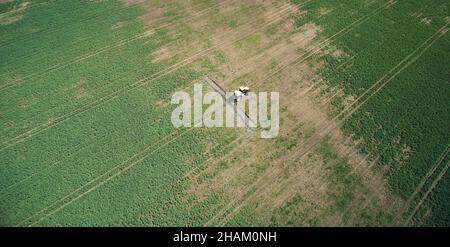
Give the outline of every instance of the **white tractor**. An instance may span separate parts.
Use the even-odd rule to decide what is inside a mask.
[[[235,102],[239,101],[242,97],[247,96],[250,90],[249,87],[245,86],[240,86],[238,90],[234,91],[234,102]]]

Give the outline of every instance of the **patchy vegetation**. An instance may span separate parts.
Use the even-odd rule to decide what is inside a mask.
[[[0,1],[0,126],[0,226],[123,226],[224,225],[320,226],[448,225],[449,211],[448,141],[450,134],[445,127],[450,121],[448,75],[448,5],[444,0],[423,2],[418,1],[356,0],[328,1],[317,0],[269,1],[206,0],[134,1]],[[173,107],[169,102],[173,92],[181,89],[192,91],[193,82],[200,82],[206,74],[213,78],[229,91],[243,84],[250,86],[252,91],[280,91],[281,129],[278,139],[265,140],[241,129],[173,128],[170,118]]]

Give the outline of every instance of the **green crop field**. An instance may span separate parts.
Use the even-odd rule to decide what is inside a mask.
[[[85,0],[69,1],[47,0],[2,0],[0,6],[0,226],[377,226],[450,226],[450,177],[447,171],[450,164],[450,69],[449,2],[445,0],[422,1],[354,0],[327,1],[321,0],[246,1],[228,0]],[[249,85],[252,91],[280,92],[280,135],[272,139],[263,139],[242,128],[174,128],[170,117],[176,106],[170,103],[173,93],[183,90],[192,94],[194,83],[203,83],[205,76],[213,77],[229,92],[243,84]]]

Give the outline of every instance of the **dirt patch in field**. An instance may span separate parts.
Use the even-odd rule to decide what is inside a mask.
[[[23,2],[15,6],[10,10],[6,12],[0,14],[0,25],[8,25],[16,22],[22,19],[24,15],[24,12],[29,5],[31,3],[27,2]]]
[[[159,108],[163,108],[168,106],[169,104],[170,103],[166,100],[160,100],[159,102],[158,100],[155,104],[156,107]]]
[[[157,63],[155,62],[160,62],[171,58],[172,54],[172,51],[168,48],[170,47],[161,47],[152,53],[152,62]]]

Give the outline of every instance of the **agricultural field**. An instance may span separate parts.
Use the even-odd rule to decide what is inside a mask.
[[[450,226],[450,32],[450,3],[446,0],[335,0],[85,0],[69,1],[47,0],[0,0],[0,226]],[[181,89],[192,94],[195,83],[203,83],[206,77],[212,78],[230,92],[242,85],[248,85],[253,92],[279,92],[280,128],[278,137],[266,139],[245,128],[174,127],[170,116],[177,105],[171,104],[172,95]]]

